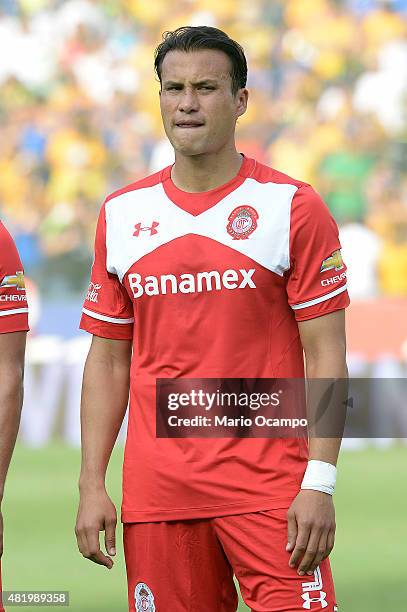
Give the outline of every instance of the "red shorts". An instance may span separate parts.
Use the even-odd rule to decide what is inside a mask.
[[[290,568],[288,564],[291,553],[285,550],[287,539],[287,509],[279,509],[211,519],[124,524],[124,545],[128,582],[129,612],[237,612],[238,600],[233,575],[237,577],[243,599],[253,612],[305,612],[303,610],[333,612],[337,611],[332,576],[328,559],[323,561],[312,576],[299,576],[296,569]]]

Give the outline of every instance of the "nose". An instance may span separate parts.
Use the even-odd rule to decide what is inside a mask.
[[[184,112],[188,113],[199,110],[198,96],[197,95],[193,88],[185,88],[182,92],[179,101],[179,105],[178,110]]]

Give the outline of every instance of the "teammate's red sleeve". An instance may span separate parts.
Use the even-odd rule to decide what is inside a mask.
[[[346,266],[341,256],[338,228],[326,205],[310,185],[304,184],[297,191],[293,199],[291,212],[290,235],[290,268],[287,279],[287,287],[288,301],[295,314],[296,320],[300,321],[315,318],[349,306],[349,298],[346,286]]]
[[[28,321],[28,308],[26,292],[24,280],[24,270],[14,242],[12,238],[4,226],[0,222],[0,333],[5,333],[29,330]]]
[[[125,289],[116,274],[107,271],[106,225],[105,208],[103,204],[99,217],[96,232],[94,255],[94,262],[92,268],[90,285],[84,302],[80,328],[85,330],[94,335],[112,339],[129,340],[133,338],[133,324],[134,320],[133,305]]]

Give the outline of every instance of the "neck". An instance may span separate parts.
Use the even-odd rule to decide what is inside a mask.
[[[176,153],[175,158],[175,163],[172,169],[171,178],[176,187],[187,192],[201,192],[208,191],[226,183],[236,176],[242,164],[243,158],[233,147],[233,150],[220,152],[216,154],[212,153],[192,156],[184,156]]]

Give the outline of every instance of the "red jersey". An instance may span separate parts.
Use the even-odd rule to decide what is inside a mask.
[[[0,221],[0,333],[4,333],[20,331],[28,331],[28,310],[27,299],[24,280],[24,270],[15,245],[13,239]]]
[[[184,193],[172,183],[170,166],[107,197],[100,214],[96,232],[95,253],[90,285],[84,304],[81,327],[95,335],[108,338],[133,340],[129,418],[124,461],[122,520],[129,523],[210,517],[288,507],[299,489],[309,453],[304,439],[278,438],[163,439],[155,437],[156,378],[268,378],[304,376],[303,353],[297,322],[321,316],[347,306],[346,267],[341,260],[337,226],[324,203],[312,187],[244,156],[238,175],[226,184],[204,193]]]

